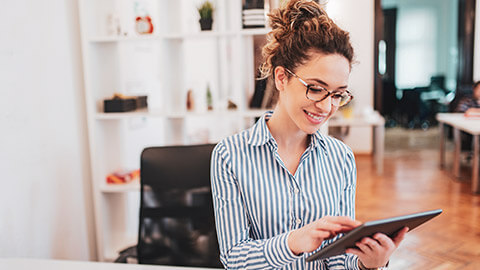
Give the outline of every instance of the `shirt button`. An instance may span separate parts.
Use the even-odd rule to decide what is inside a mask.
[[[295,188],[294,192],[297,194],[301,191],[297,188]]]
[[[299,219],[296,219],[296,223],[298,226],[301,222],[301,219],[297,218]]]

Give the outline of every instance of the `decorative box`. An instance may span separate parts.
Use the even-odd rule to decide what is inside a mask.
[[[134,98],[112,98],[114,99],[110,99],[104,100],[104,112],[125,112],[132,111],[136,109],[136,99]]]
[[[145,108],[148,106],[147,101],[147,96],[126,96],[119,94],[114,94],[113,98],[104,100],[104,112],[124,112],[133,111],[137,109]]]

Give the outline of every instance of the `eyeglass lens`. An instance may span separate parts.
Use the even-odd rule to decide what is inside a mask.
[[[307,91],[307,98],[311,100],[317,101],[321,101],[325,99],[329,94],[330,93],[326,90],[322,88],[309,87]],[[332,105],[337,106],[343,106],[347,104],[351,100],[351,96],[349,93],[345,92],[335,92],[330,95],[331,99]]]

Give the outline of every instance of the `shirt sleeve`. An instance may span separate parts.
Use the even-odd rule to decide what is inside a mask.
[[[465,98],[461,99],[455,109],[455,112],[459,112],[463,113],[467,111],[472,106],[471,102],[469,98]]]
[[[355,219],[355,202],[356,180],[356,170],[355,159],[353,153],[350,148],[347,147],[347,153],[345,157],[345,163],[344,174],[345,184],[341,193],[340,206],[340,215],[344,216],[348,216],[353,219]],[[359,270],[358,259],[356,255],[350,254],[345,254],[337,256],[331,257],[327,259],[326,263],[329,270],[340,269]]]
[[[223,143],[219,143],[213,151],[211,161],[211,183],[216,226],[220,252],[220,260],[226,269],[272,269],[281,268],[300,258],[292,253],[287,242],[289,232],[281,234],[271,238],[255,240],[250,237],[250,225],[245,207],[235,174],[233,173],[230,155]]]

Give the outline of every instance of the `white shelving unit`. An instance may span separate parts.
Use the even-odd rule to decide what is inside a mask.
[[[118,170],[138,169],[140,165],[140,154],[145,147],[151,146],[214,142],[251,124],[253,119],[261,115],[263,110],[248,110],[248,97],[254,91],[254,59],[253,36],[266,34],[268,29],[253,29],[243,30],[241,26],[241,0],[214,0],[215,12],[213,31],[200,32],[196,8],[202,0],[79,0],[85,91],[94,200],[98,259],[102,261],[112,261],[120,250],[136,244],[138,228],[139,182],[122,185],[108,185],[105,179],[108,174]],[[123,113],[103,113],[103,100],[110,97],[115,93],[148,96],[149,109]],[[148,13],[152,18],[155,32],[150,35],[141,35],[134,32],[134,17]],[[190,88],[195,96],[196,110],[192,112],[186,110],[186,93]],[[207,112],[205,99],[207,83],[211,88],[215,109]],[[228,99],[238,105],[238,110],[226,110]]]

